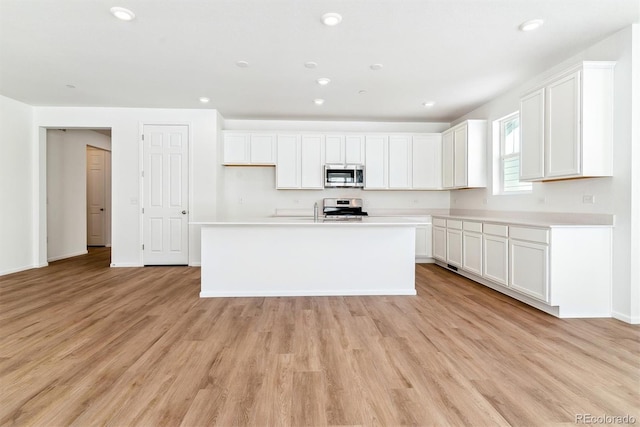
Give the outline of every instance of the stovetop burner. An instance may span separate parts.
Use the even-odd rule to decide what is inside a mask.
[[[326,220],[362,220],[362,216],[367,216],[367,213],[362,211],[362,199],[356,198],[352,199],[323,199],[323,213]]]

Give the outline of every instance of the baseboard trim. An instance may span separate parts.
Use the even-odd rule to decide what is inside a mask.
[[[448,268],[446,263],[436,260],[435,264],[451,272],[467,278],[479,284],[483,285],[508,296],[514,299],[524,303],[553,316],[560,318],[559,308],[556,306],[551,306],[540,301],[535,300],[501,285],[497,284],[478,276],[468,273],[460,268],[456,271]]]
[[[64,259],[88,254],[88,251],[85,249],[84,251],[80,251],[72,253],[62,255],[54,257],[47,258],[47,261],[50,262],[56,261]]]
[[[612,313],[612,317],[623,322],[631,324],[640,324],[640,317],[633,317],[619,312],[613,311]]]
[[[189,263],[189,266],[192,267],[201,267],[201,262],[193,262]]]
[[[135,263],[111,263],[109,267],[118,268],[124,267],[122,268],[137,267],[144,267],[144,265],[143,264]]]
[[[37,265],[26,265],[28,266],[24,266],[10,269],[6,270],[0,271],[0,276],[16,273],[40,267]]]
[[[374,296],[388,296],[413,295],[417,294],[415,289],[407,290],[401,290],[394,289],[390,290],[339,290],[327,291],[323,290],[295,291],[277,291],[271,292],[267,291],[245,292],[200,292],[200,298],[227,297],[285,297],[308,296],[365,296],[369,295]]]

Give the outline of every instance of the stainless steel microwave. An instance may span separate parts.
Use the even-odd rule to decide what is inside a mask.
[[[324,166],[325,183],[323,187],[328,188],[361,187],[364,187],[364,180],[365,178],[363,165],[344,165],[328,164]]]

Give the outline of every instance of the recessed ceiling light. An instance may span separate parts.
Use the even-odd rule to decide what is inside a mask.
[[[316,80],[319,85],[324,86],[325,86],[329,84],[331,80],[328,78],[319,78]]]
[[[368,92],[365,90],[360,90],[359,89],[358,94],[363,95],[361,94],[365,94]]]
[[[76,87],[76,86],[71,84],[67,84],[66,87],[70,89],[75,89]]]
[[[200,97],[199,100],[201,103],[208,103],[210,102],[210,98],[206,97]]]
[[[342,16],[340,14],[336,13],[326,13],[321,18],[323,23],[328,26],[335,26],[339,24],[342,20]]]
[[[117,18],[124,21],[130,21],[134,19],[135,18],[135,14],[130,10],[122,7],[111,7],[110,12]]]
[[[241,68],[247,68],[249,65],[250,64],[246,61],[241,60],[236,62],[236,65]]]
[[[426,101],[421,104],[426,108],[430,108],[434,106],[435,104],[435,102],[433,101]]]
[[[519,25],[518,29],[525,32],[530,31],[537,29],[543,25],[544,21],[541,19],[534,19],[523,22]]]
[[[309,61],[304,63],[304,66],[309,69],[313,69],[317,67],[318,64],[317,63],[312,61]]]
[[[383,64],[377,63],[378,64],[374,64],[370,65],[370,69],[375,71],[379,70],[383,68]]]
[[[314,99],[313,103],[314,102],[317,105],[321,105],[326,101],[323,99]]]

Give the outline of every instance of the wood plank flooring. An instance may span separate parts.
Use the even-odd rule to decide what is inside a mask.
[[[573,425],[577,414],[634,416],[640,424],[640,328],[611,319],[559,320],[434,265],[416,265],[417,297],[315,297],[199,299],[199,268],[177,267],[109,268],[109,250],[93,248],[88,255],[53,263],[48,267],[0,277],[0,425],[83,426],[103,425],[112,426],[297,426],[320,425],[523,426]]]

